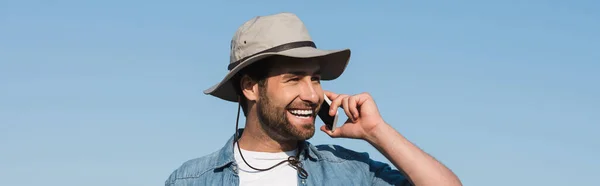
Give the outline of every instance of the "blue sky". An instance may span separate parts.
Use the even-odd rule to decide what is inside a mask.
[[[594,185],[600,170],[600,85],[600,3],[592,1],[403,1],[363,3],[344,1],[231,1],[227,2],[173,1],[51,1],[0,1],[0,179],[4,185],[18,186],[41,185],[162,185],[171,172],[187,160],[205,155],[220,148],[233,133],[237,105],[201,93],[224,76],[229,58],[229,42],[238,26],[254,16],[283,12],[295,12],[306,24],[318,47],[329,49],[349,48],[353,50],[351,61],[344,75],[334,81],[322,83],[324,87],[335,92],[353,94],[367,91],[373,95],[386,121],[412,141],[451,168],[466,185]],[[318,144],[334,143],[359,151],[369,152],[374,159],[389,162],[366,142],[346,139],[331,139],[319,131],[310,142]]]

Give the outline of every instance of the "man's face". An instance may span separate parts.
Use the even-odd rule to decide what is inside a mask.
[[[266,80],[265,87],[260,88],[259,97],[257,101],[257,108],[259,119],[265,131],[272,136],[281,140],[304,140],[309,139],[314,135],[316,114],[323,100],[323,91],[320,83],[319,64],[315,61],[311,61],[295,59],[279,58],[273,60],[281,60],[274,62],[269,75]]]

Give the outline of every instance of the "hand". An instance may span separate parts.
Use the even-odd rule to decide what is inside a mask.
[[[375,103],[371,96],[367,93],[363,93],[350,96],[351,95],[338,94],[331,92],[325,90],[325,95],[332,101],[329,112],[329,115],[334,116],[338,108],[341,106],[348,117],[348,120],[333,132],[329,130],[323,125],[320,129],[331,137],[336,138],[342,137],[343,138],[363,139],[365,140],[371,136],[375,128],[379,126],[385,125],[385,123],[381,116]]]
[[[349,119],[342,125],[333,132],[327,130],[324,125],[320,129],[331,137],[336,138],[340,137],[349,138],[361,139],[370,143],[390,161],[399,170],[416,185],[451,185],[462,186],[460,180],[451,170],[409,141],[396,131],[388,124],[384,122],[372,97],[366,93],[351,96],[347,95],[340,95],[330,92],[325,91],[325,95],[332,100],[331,108],[328,115],[334,116],[338,108],[342,107]]]

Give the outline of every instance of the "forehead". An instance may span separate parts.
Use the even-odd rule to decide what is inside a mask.
[[[294,71],[299,71],[309,73],[317,73],[320,69],[320,63],[318,59],[312,58],[308,59],[298,58],[294,58],[279,56],[276,56],[269,58],[270,66],[270,71],[274,73],[284,73]]]

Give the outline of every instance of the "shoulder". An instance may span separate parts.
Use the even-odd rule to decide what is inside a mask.
[[[181,179],[198,178],[209,172],[218,166],[217,164],[219,155],[219,150],[210,154],[201,157],[188,160],[183,163],[171,173],[167,180],[166,179],[165,185],[168,185],[176,181]]]
[[[321,159],[325,161],[335,162],[350,161],[360,162],[367,163],[365,161],[370,159],[369,154],[365,152],[360,152],[349,149],[339,145],[327,144],[323,144],[321,145],[316,145],[314,146]]]

